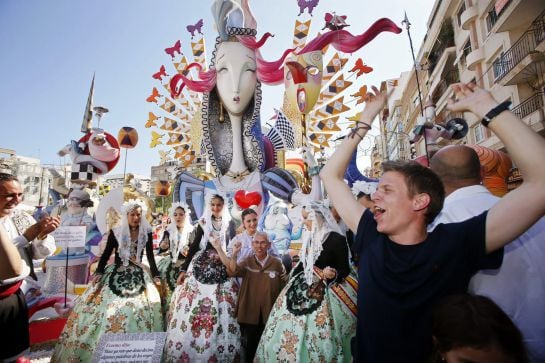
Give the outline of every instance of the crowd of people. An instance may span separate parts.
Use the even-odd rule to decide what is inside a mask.
[[[192,225],[189,206],[175,202],[169,212],[169,222],[159,236],[158,250],[153,249],[152,228],[147,219],[147,205],[138,200],[124,201],[120,224],[107,233],[105,247],[88,287],[72,309],[52,355],[52,362],[90,361],[103,333],[166,332],[163,357],[166,362],[198,362],[275,361],[298,362],[331,361],[356,362],[545,362],[545,315],[541,304],[545,301],[543,227],[545,210],[545,169],[536,166],[545,153],[545,141],[494,99],[490,93],[472,84],[452,85],[456,98],[449,103],[450,110],[471,112],[488,120],[490,128],[502,141],[524,176],[524,183],[501,199],[492,196],[481,183],[482,175],[478,157],[472,149],[462,145],[445,147],[431,157],[429,168],[415,162],[385,161],[382,176],[374,192],[354,194],[342,178],[351,156],[388,97],[374,88],[356,125],[319,173],[329,199],[308,201],[301,205],[301,247],[288,273],[284,256],[272,245],[270,236],[258,228],[260,215],[251,207],[242,211],[240,228],[231,217],[223,194],[211,194],[207,198],[203,215]],[[13,361],[28,348],[28,321],[24,291],[32,271],[32,259],[50,255],[54,248],[49,234],[60,225],[59,217],[45,217],[37,223],[16,209],[23,195],[20,185],[13,175],[0,173],[0,289],[1,359]]]

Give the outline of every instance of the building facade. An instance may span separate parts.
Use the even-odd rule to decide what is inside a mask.
[[[545,97],[545,0],[437,0],[432,9],[428,23],[428,31],[418,51],[416,69],[401,74],[394,95],[381,115],[385,126],[381,135],[391,147],[386,149],[377,147],[377,152],[381,152],[384,159],[403,159],[407,157],[407,147],[405,143],[396,143],[388,132],[395,129],[398,134],[410,134],[423,110],[420,106],[430,101],[436,105],[435,123],[444,123],[453,118],[463,118],[468,122],[469,131],[464,138],[454,141],[438,139],[439,146],[454,143],[476,144],[504,151],[504,145],[470,113],[461,114],[449,112],[446,108],[448,99],[454,96],[448,85],[458,82],[474,82],[481,87],[490,90],[497,100],[501,102],[508,100],[512,102],[511,110],[536,131],[545,136]],[[411,156],[426,155],[424,139],[411,146],[415,149]]]
[[[13,175],[17,177],[20,183],[24,193],[22,203],[25,208],[30,210],[38,206],[44,206],[48,205],[50,201],[49,196],[49,189],[53,180],[53,176],[50,170],[54,169],[60,176],[65,178],[65,184],[69,186],[70,172],[70,165],[65,166],[57,165],[47,165],[41,164],[40,159],[18,155],[14,150],[0,149],[0,163],[8,167]]]
[[[181,170],[187,171],[199,177],[203,175],[211,175],[210,173],[211,167],[207,163],[205,158],[201,156],[197,156],[187,168],[182,168],[180,160],[168,160],[159,165],[151,167],[151,176],[150,178],[151,182],[150,197],[158,197],[155,193],[154,183],[158,181],[170,181],[172,184],[177,173]]]
[[[124,186],[124,181],[125,179],[123,174],[107,174],[102,177],[100,177],[99,184],[108,185],[112,189]],[[135,174],[131,174],[135,177],[132,180],[132,182],[137,189],[142,192],[148,195],[150,194],[151,178],[147,176]]]

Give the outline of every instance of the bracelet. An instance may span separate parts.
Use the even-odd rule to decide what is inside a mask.
[[[349,134],[349,137],[352,138],[356,135],[358,135],[358,136],[360,135],[356,133],[361,129],[366,130],[366,131],[371,129],[372,127],[371,125],[362,121],[356,121],[356,125],[351,131]],[[364,126],[358,126],[358,124],[362,124]],[[360,139],[363,139],[363,136],[361,136]]]
[[[489,123],[498,115],[503,112],[507,110],[509,110],[510,104],[511,106],[511,101],[505,101],[493,108],[485,115],[481,121],[482,124],[486,127],[488,127]]]
[[[318,175],[320,172],[320,166],[316,165],[311,167],[310,167],[308,171],[309,176],[313,177],[314,176]]]

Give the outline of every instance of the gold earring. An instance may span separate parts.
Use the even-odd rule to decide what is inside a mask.
[[[223,104],[220,100],[220,111],[219,120],[221,123],[224,122],[224,115]]]

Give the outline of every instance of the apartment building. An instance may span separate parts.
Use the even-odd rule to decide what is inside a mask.
[[[173,182],[173,178],[175,178],[175,174],[182,169],[180,160],[169,160],[159,165],[151,167],[151,183],[153,186],[156,181],[169,181]],[[197,156],[189,166],[183,170],[187,171],[198,177],[202,177],[208,180],[211,176],[210,172],[211,166],[206,161],[205,157],[201,156]],[[154,188],[151,188],[150,193],[150,197],[156,197]]]
[[[448,86],[452,83],[473,81],[492,92],[499,101],[511,100],[512,104],[511,110],[538,132],[545,136],[545,97],[545,0],[437,0],[432,8],[428,22],[428,31],[416,56],[416,68],[401,74],[394,95],[381,114],[385,127],[382,137],[390,148],[376,148],[384,159],[407,158],[407,145],[391,141],[394,134],[400,135],[407,134],[415,127],[418,118],[423,112],[423,106],[430,101],[436,105],[435,123],[442,123],[457,117],[463,117],[469,124],[469,131],[465,137],[457,141],[439,140],[439,146],[453,142],[479,145],[505,151],[502,143],[484,127],[474,115],[453,113],[446,110],[447,100],[453,95]],[[424,139],[411,147],[415,147],[413,156],[426,155]]]
[[[15,150],[12,150],[0,148],[0,154],[4,155],[0,157],[0,164],[8,168],[10,172],[18,178],[24,193],[22,205],[30,210],[39,205],[44,206],[49,204],[49,189],[53,180],[53,176],[49,169],[54,169],[60,176],[65,178],[65,184],[69,186],[70,169],[70,165],[63,166],[59,165],[47,165],[41,164],[40,159],[16,154]]]

